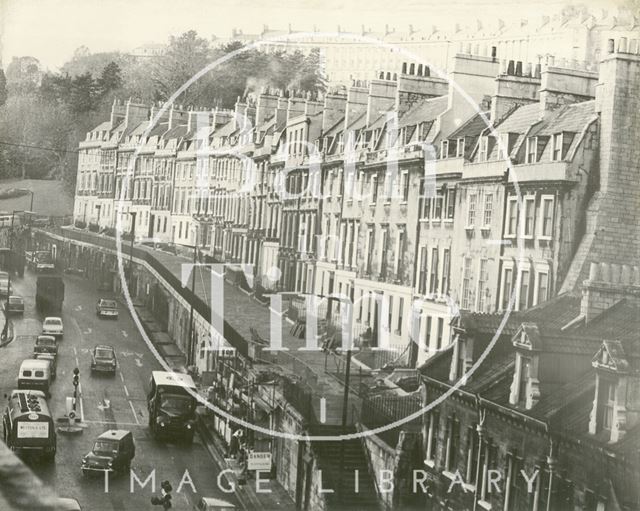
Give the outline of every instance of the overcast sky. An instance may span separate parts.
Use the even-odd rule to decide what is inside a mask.
[[[93,53],[104,51],[128,51],[147,42],[166,42],[170,35],[194,29],[202,36],[228,37],[233,27],[243,29],[245,33],[257,33],[265,23],[271,28],[286,29],[290,22],[294,30],[311,30],[314,24],[321,30],[335,30],[339,23],[346,30],[357,32],[363,24],[374,29],[383,30],[386,23],[401,29],[412,23],[417,28],[456,22],[472,22],[476,16],[488,20],[497,16],[505,21],[557,13],[569,0],[538,0],[534,3],[515,0],[395,0],[391,3],[387,0],[0,0],[0,43],[2,47],[2,63],[5,68],[12,57],[29,55],[38,58],[44,66],[53,69],[70,59],[75,49],[84,44]],[[595,10],[605,7],[615,8],[614,3],[620,0],[574,0],[574,3],[585,3]]]

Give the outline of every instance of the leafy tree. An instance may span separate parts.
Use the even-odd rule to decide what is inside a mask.
[[[207,40],[198,36],[196,32],[192,30],[177,37],[170,37],[169,45],[165,54],[156,60],[151,72],[157,94],[165,100],[169,98],[192,77],[209,63],[211,55],[211,49]],[[178,101],[187,104],[194,104],[203,99],[201,94],[206,87],[203,81],[198,80],[182,93]]]
[[[123,81],[121,69],[119,65],[112,61],[104,68],[96,83],[98,92],[102,97],[109,92],[120,89],[123,85]]]
[[[87,112],[93,109],[96,93],[96,85],[94,79],[89,73],[85,73],[85,74],[78,76],[72,80],[71,85],[69,102],[71,110],[75,112]]]

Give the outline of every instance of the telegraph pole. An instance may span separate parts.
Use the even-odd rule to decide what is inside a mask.
[[[195,230],[193,253],[193,265],[191,275],[191,290],[192,298],[190,302],[189,328],[188,343],[188,358],[187,365],[192,365],[194,361],[193,331],[193,321],[194,309],[193,298],[195,295],[195,277],[197,260],[198,244],[198,229]]]

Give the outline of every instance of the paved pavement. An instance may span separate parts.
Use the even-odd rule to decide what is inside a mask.
[[[54,465],[42,465],[35,460],[27,461],[44,483],[62,496],[76,498],[86,509],[99,511],[106,510],[152,509],[150,499],[153,494],[149,483],[145,488],[135,485],[132,493],[129,479],[123,476],[112,479],[106,493],[103,478],[84,478],[80,471],[80,461],[98,435],[108,429],[119,428],[132,430],[136,444],[136,455],[131,469],[142,482],[155,470],[156,485],[165,479],[171,480],[174,490],[173,494],[174,509],[191,509],[200,496],[216,496],[240,505],[235,495],[223,493],[217,486],[217,477],[221,469],[197,436],[192,446],[159,442],[150,437],[147,426],[148,419],[145,398],[151,371],[161,368],[149,351],[127,312],[122,310],[118,321],[98,319],[95,314],[95,304],[99,296],[92,283],[81,278],[65,276],[65,300],[62,316],[65,327],[65,336],[59,346],[58,376],[52,387],[51,407],[55,416],[60,418],[65,412],[65,397],[72,394],[72,369],[79,366],[82,396],[79,410],[87,426],[80,436],[58,436],[58,451]],[[18,367],[23,359],[30,357],[33,345],[27,336],[40,334],[42,317],[35,310],[35,276],[27,271],[24,278],[13,280],[14,291],[25,298],[26,311],[24,317],[15,320],[15,340],[0,351],[0,396],[15,388]],[[115,346],[120,367],[115,377],[98,377],[89,375],[90,350],[94,345],[103,343]],[[178,486],[187,471],[198,493],[186,483],[178,494]]]

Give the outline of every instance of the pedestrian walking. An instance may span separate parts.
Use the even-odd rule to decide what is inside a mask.
[[[244,433],[242,428],[239,428],[232,434],[229,447],[228,458],[235,457],[239,450],[241,442],[242,442]]]
[[[161,497],[151,497],[151,504],[155,506],[162,506],[164,510],[172,509],[171,495],[172,487],[169,481],[166,480],[161,483]]]

